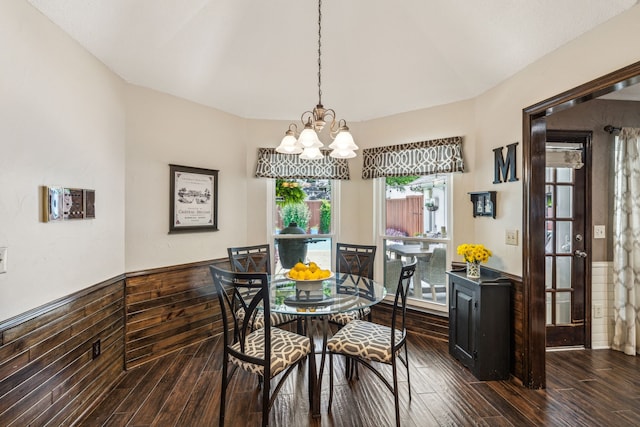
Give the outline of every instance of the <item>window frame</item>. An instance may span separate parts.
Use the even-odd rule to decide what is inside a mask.
[[[329,234],[310,234],[290,235],[296,237],[285,237],[275,233],[275,220],[278,214],[275,194],[276,178],[269,178],[267,186],[267,196],[270,207],[267,211],[267,234],[266,239],[270,247],[271,253],[275,255],[271,257],[272,271],[277,274],[286,269],[276,270],[276,247],[275,240],[282,238],[292,238],[296,239],[311,238],[329,238],[331,242],[330,247],[330,268],[333,272],[335,264],[335,246],[338,238],[337,233],[339,229],[339,210],[337,206],[340,196],[340,179],[328,179],[331,186],[331,225]],[[305,179],[303,178],[294,178],[297,179]]]
[[[384,177],[374,178],[373,181],[375,222],[377,231],[376,236],[376,243],[379,249],[380,255],[376,264],[376,277],[383,281],[385,277],[386,245],[386,241],[390,239],[404,241],[408,240],[412,241],[425,242],[445,245],[447,254],[447,261],[446,265],[449,266],[453,256],[453,232],[453,216],[452,212],[453,206],[453,181],[451,172],[444,174],[438,174],[446,177],[446,181],[445,185],[447,189],[445,201],[446,209],[447,232],[445,237],[433,238],[435,237],[409,236],[403,237],[386,235],[386,180]],[[407,299],[408,306],[433,312],[448,317],[449,297],[450,299],[449,290],[448,277],[447,275],[445,302],[443,304],[410,296]],[[389,303],[393,301],[393,295],[387,295],[386,299]]]

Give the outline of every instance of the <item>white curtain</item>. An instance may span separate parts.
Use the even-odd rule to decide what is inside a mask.
[[[614,310],[615,330],[612,348],[630,355],[635,355],[640,352],[640,169],[640,129],[634,128],[622,128],[620,135],[616,138],[615,159],[614,218],[613,228],[614,242],[613,278],[614,282]]]

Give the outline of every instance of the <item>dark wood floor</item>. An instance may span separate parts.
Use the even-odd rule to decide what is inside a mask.
[[[409,403],[404,370],[401,376],[401,413],[403,426],[640,426],[640,358],[606,350],[579,350],[547,353],[547,390],[528,390],[510,381],[480,382],[448,354],[447,343],[433,339],[412,335],[410,341],[412,399]],[[221,340],[214,338],[127,372],[121,381],[79,425],[86,426],[218,426]],[[271,426],[385,426],[394,424],[393,399],[370,372],[360,368],[360,380],[349,383],[344,379],[342,362],[336,366],[336,381],[332,411],[328,414],[328,374],[326,368],[322,393],[322,417],[314,419],[309,416],[306,381],[306,372],[293,372],[278,397],[271,412]],[[227,409],[227,426],[256,426],[260,424],[260,401],[256,377],[239,371],[231,386]]]

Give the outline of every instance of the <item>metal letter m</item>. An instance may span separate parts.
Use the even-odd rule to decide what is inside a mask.
[[[503,158],[502,153],[503,147],[494,149],[494,184],[501,183],[507,181],[507,175],[509,175],[508,181],[511,182],[518,181],[516,174],[516,147],[519,143],[518,142],[507,145],[507,153],[506,160]]]

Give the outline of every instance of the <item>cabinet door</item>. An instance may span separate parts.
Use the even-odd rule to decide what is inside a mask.
[[[474,365],[475,341],[474,314],[474,292],[456,283],[453,284],[452,303],[452,312],[450,318],[454,321],[450,324],[452,341],[450,348],[452,355],[469,368]]]

